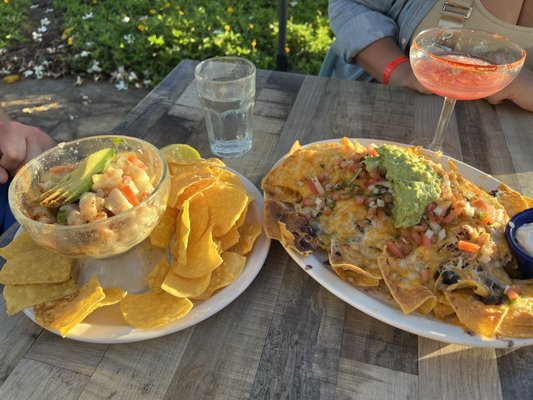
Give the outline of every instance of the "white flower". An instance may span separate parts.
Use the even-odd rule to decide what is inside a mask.
[[[5,48],[0,48],[0,55],[2,55],[6,53],[7,53],[7,49]]]
[[[138,80],[138,77],[134,71],[131,71],[128,75],[128,80],[130,81],[134,81]]]
[[[90,52],[84,50],[78,55],[81,57],[86,57],[90,55]]]
[[[45,26],[42,26],[38,27],[37,31],[40,33],[42,33],[47,32],[48,28]]]
[[[128,90],[128,86],[125,82],[121,80],[115,86],[116,89],[119,90]]]
[[[42,65],[38,65],[34,67],[34,69],[35,75],[37,79],[42,79],[44,70],[44,67]]]
[[[130,18],[128,16],[124,16],[121,21],[125,23],[126,23],[130,21]]]
[[[212,32],[215,34],[217,34],[217,35],[222,33],[222,30],[220,29],[216,29]]]
[[[299,3],[296,1],[292,1],[288,4],[292,7],[294,7]]]
[[[34,71],[29,69],[30,70],[25,70],[23,73],[23,77],[26,78],[27,78],[33,75],[34,73]]]
[[[41,27],[42,26],[46,26],[50,24],[52,22],[47,18],[46,17],[40,20]]]
[[[30,7],[30,9],[34,9],[39,8],[39,5],[37,4],[32,4]]]
[[[145,79],[144,81],[143,79],[143,83],[146,87],[147,86],[151,84],[151,80],[149,79]]]
[[[126,43],[130,44],[134,43],[135,39],[133,35],[131,34],[125,34],[127,35],[123,35],[123,39]]]
[[[93,14],[94,13],[90,12],[88,13],[83,16],[82,15],[82,20],[85,20],[93,18]]]
[[[32,37],[34,41],[38,42],[42,42],[42,34],[37,32],[32,32]]]
[[[87,71],[89,73],[98,73],[102,71],[102,70],[99,64],[99,63],[100,62],[95,60],[91,66]]]
[[[54,12],[54,9],[52,8],[47,8],[45,11],[45,13],[50,13]]]
[[[79,74],[76,78],[76,80],[74,84],[74,86],[81,86],[83,82],[83,80]]]

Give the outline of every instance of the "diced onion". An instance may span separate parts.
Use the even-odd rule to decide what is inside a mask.
[[[440,216],[443,215],[443,214],[445,210],[439,206],[437,206],[433,211],[433,212],[436,216]]]
[[[441,227],[438,223],[432,222],[430,222],[430,226],[431,228],[435,233],[440,232],[442,228]]]
[[[317,191],[320,195],[325,195],[325,191],[322,185],[318,179],[317,177],[311,177],[311,181],[312,181]]]
[[[443,229],[441,229],[438,234],[438,241],[442,241],[446,236],[446,231]]]
[[[425,232],[425,236],[429,239],[431,239],[434,235],[434,231],[430,229],[429,229]]]
[[[489,262],[490,262],[491,258],[487,256],[483,255],[482,255],[478,257],[478,260],[481,262],[485,264]]]
[[[383,199],[376,199],[376,203],[377,207],[384,207],[385,205],[385,203]]]

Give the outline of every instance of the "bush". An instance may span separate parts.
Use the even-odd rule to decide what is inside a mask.
[[[252,0],[198,0],[194,1],[156,0],[51,0],[51,7],[61,14],[61,38],[68,50],[56,56],[62,58],[60,64],[66,66],[70,74],[109,76],[125,88],[130,84],[154,86],[183,59],[201,60],[217,55],[234,55],[246,57],[255,63],[258,68],[274,69],[277,49],[278,17],[278,1]],[[332,41],[327,14],[327,0],[290,1],[286,46],[293,70],[310,74],[317,74],[323,58]]]

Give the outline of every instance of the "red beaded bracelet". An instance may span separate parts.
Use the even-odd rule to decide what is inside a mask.
[[[390,76],[393,71],[396,67],[402,63],[410,61],[408,60],[410,59],[406,56],[401,56],[391,61],[386,67],[383,73],[383,82],[384,84],[388,84]]]

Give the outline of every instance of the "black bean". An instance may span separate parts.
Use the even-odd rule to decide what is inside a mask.
[[[460,280],[460,276],[454,273],[453,271],[452,271],[447,270],[443,271],[441,275],[442,277],[442,282],[447,285],[455,284],[456,283]]]

